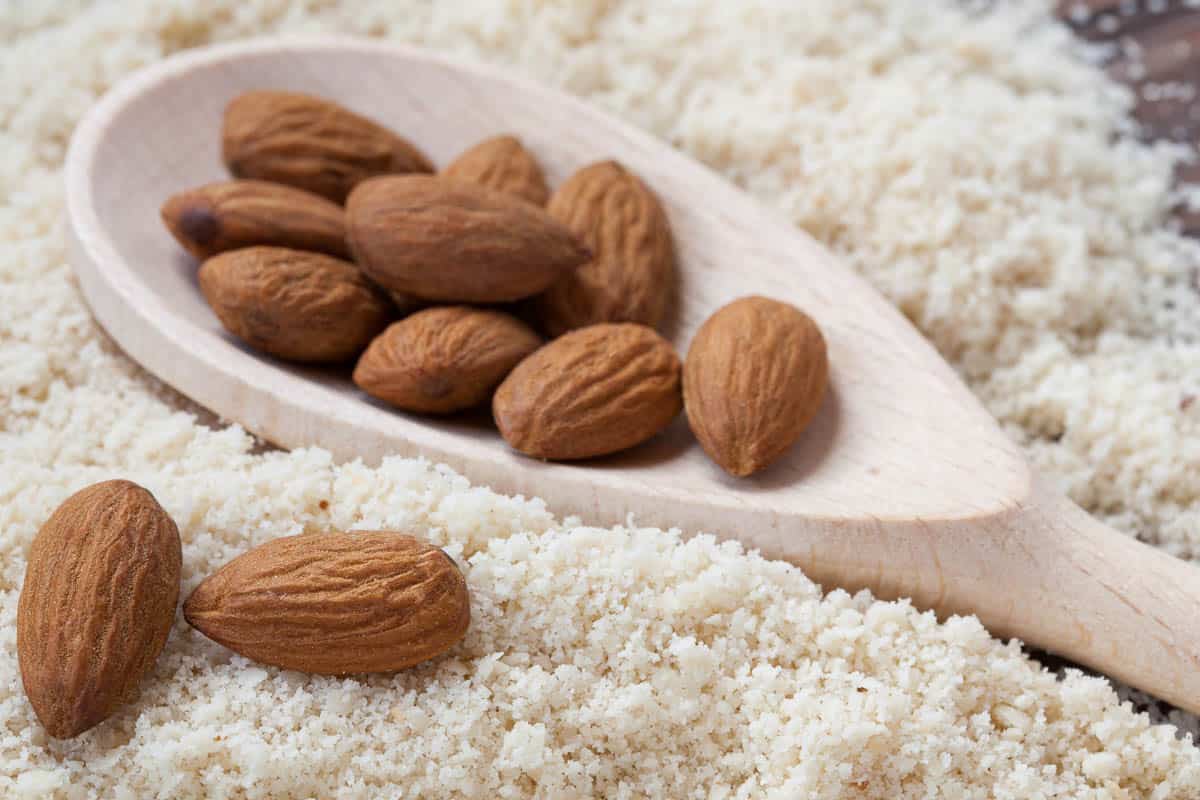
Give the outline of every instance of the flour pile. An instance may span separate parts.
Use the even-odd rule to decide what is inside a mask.
[[[0,796],[39,798],[334,798],[417,797],[1194,798],[1200,795],[1200,750],[1119,703],[1105,681],[1071,674],[1062,682],[967,618],[941,623],[904,605],[821,591],[794,568],[745,554],[733,545],[653,530],[594,530],[552,517],[540,501],[499,496],[416,460],[334,466],[323,451],[260,454],[239,428],[209,429],[112,347],[89,319],[64,262],[60,168],[71,128],[98,95],[127,72],[184,47],[260,33],[346,32],[409,41],[516,68],[614,110],[719,169],[841,252],[921,326],[1043,468],[1089,510],[1183,557],[1200,558],[1200,428],[1200,315],[1190,282],[1198,249],[1164,228],[1175,152],[1122,140],[1132,97],[1086,63],[1043,1],[1013,0],[984,15],[952,0],[810,0],[806,3],[582,0],[438,3],[384,0],[130,0],[102,3],[17,1],[0,5],[0,539]],[[26,549],[39,525],[59,502],[84,484],[123,476],[148,486],[181,526],[186,593],[221,562],[270,537],[335,528],[390,527],[425,533],[464,564],[474,595],[472,631],[450,658],[400,675],[336,681],[258,667],[178,625],[139,701],[74,742],[48,742],[24,698],[16,670],[14,620]]]

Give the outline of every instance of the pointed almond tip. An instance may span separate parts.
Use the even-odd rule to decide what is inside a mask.
[[[183,197],[183,193],[177,193],[168,197],[162,204],[160,208],[160,215],[164,221],[170,224],[171,221],[179,216]]]
[[[185,621],[191,626],[203,632],[202,621],[211,604],[205,590],[206,581],[202,583],[194,589],[182,605],[182,610]]]
[[[65,740],[72,739],[93,728],[98,722],[90,723],[82,719],[68,718],[57,719],[51,715],[44,716],[35,708],[35,714],[47,734],[54,739]]]
[[[723,468],[734,477],[745,478],[759,471],[761,466],[751,462],[742,461],[723,465]]]

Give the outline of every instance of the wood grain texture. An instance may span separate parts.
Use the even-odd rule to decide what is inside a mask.
[[[864,587],[944,613],[975,613],[998,635],[1013,635],[1112,675],[1190,710],[1200,710],[1200,571],[1108,529],[1042,488],[1016,449],[946,363],[895,308],[808,236],[766,211],[719,177],[655,139],[569,97],[483,69],[459,65],[417,49],[337,39],[297,43],[259,41],[199,50],[166,60],[122,83],[95,107],[76,131],[67,163],[68,205],[73,257],[83,290],[98,319],[133,358],[191,398],[284,447],[322,445],[340,459],[420,454],[506,493],[542,496],[554,508],[602,525],[635,521],[735,537],[769,557],[791,560],[827,586]],[[784,458],[751,479],[731,479],[706,457],[680,418],[663,434],[626,453],[581,464],[550,464],[520,457],[494,431],[467,420],[414,418],[373,405],[342,374],[291,367],[249,351],[225,335],[195,287],[195,266],[156,223],[157,206],[174,190],[222,178],[217,127],[221,109],[237,93],[262,86],[335,96],[350,108],[398,129],[441,166],[482,137],[516,133],[540,160],[552,187],[585,163],[616,157],[654,188],[672,224],[678,249],[680,304],[663,328],[681,353],[709,313],[739,295],[762,294],[794,304],[817,320],[829,345],[830,389],[810,429]],[[121,157],[135,138],[141,158]]]

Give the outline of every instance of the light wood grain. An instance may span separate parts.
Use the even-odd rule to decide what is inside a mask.
[[[933,349],[893,307],[813,240],[770,214],[717,176],[662,144],[582,103],[486,69],[452,63],[419,50],[346,40],[280,42],[276,39],[196,51],[163,62],[114,89],[77,129],[68,158],[68,203],[74,260],[84,292],[97,318],[131,356],[195,401],[285,447],[320,445],[341,459],[423,455],[503,492],[542,496],[555,509],[602,525],[626,521],[716,533],[797,563],[826,586],[865,587],[945,613],[976,613],[996,634],[1016,636],[1139,686],[1184,708],[1200,711],[1200,571],[1110,531],[1041,487],[1013,445]],[[440,165],[483,137],[514,131],[541,158],[552,185],[588,161],[615,156],[643,176],[662,198],[675,231],[681,262],[680,311],[666,331],[682,352],[703,318],[733,297],[756,292],[793,302],[816,318],[830,343],[831,391],[815,423],[788,457],[754,479],[730,479],[705,457],[680,418],[664,436],[625,454],[584,464],[547,464],[520,457],[479,420],[429,421],[371,404],[343,375],[298,368],[250,352],[225,334],[195,288],[195,267],[158,223],[157,207],[171,192],[221,178],[217,129],[222,107],[234,95],[251,88],[285,88],[331,96],[411,137]]]

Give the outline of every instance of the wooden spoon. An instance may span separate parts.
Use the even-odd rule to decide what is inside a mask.
[[[976,614],[996,636],[1013,636],[1109,674],[1190,711],[1200,711],[1200,570],[1100,525],[1033,475],[1020,453],[950,368],[897,310],[820,245],[705,168],[651,137],[577,100],[482,67],[456,63],[421,50],[354,40],[274,41],[199,49],[166,60],[123,82],[94,107],[74,135],[67,163],[68,210],[75,268],[94,315],[129,355],[183,394],[281,447],[321,446],[343,460],[422,455],[503,492],[542,496],[555,508],[603,525],[627,522],[712,532],[797,564],[826,587],[869,588],[882,598],[906,597],[941,614]],[[694,330],[714,309],[738,296],[759,293],[792,302],[814,316],[828,337],[832,389],[814,425],[784,461],[752,479],[731,479],[706,458],[680,418],[664,435],[626,454],[584,464],[539,463],[516,454],[481,420],[429,420],[374,405],[340,373],[297,368],[251,352],[225,333],[196,289],[195,266],[161,226],[157,208],[173,192],[225,177],[218,149],[222,108],[233,96],[255,88],[284,88],[327,96],[401,131],[441,165],[485,136],[514,132],[540,157],[552,186],[583,164],[614,156],[645,178],[669,209],[682,267],[677,314],[666,330],[683,354]]]

